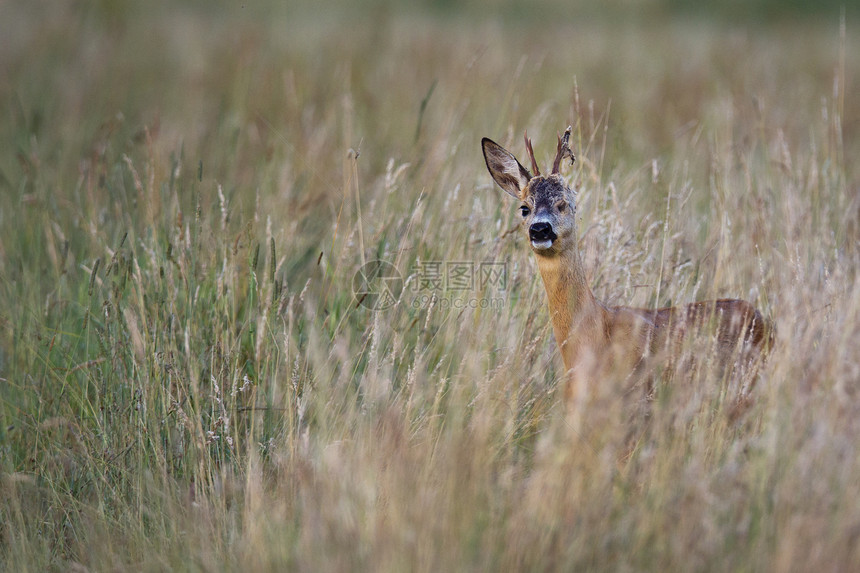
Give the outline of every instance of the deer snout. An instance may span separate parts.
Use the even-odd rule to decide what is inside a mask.
[[[530,225],[529,230],[529,237],[531,241],[538,243],[542,243],[546,241],[552,242],[557,238],[557,234],[553,230],[551,223],[543,221],[541,222],[536,222]]]

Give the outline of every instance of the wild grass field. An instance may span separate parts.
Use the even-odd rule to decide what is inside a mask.
[[[855,12],[745,21],[653,9],[629,14],[623,1],[603,15],[574,4],[467,3],[471,10],[440,2],[419,13],[389,6],[136,3],[0,2],[0,563],[7,571],[283,571],[847,571],[860,569],[860,227],[860,42]],[[776,323],[777,341],[745,413],[733,420],[730,391],[706,370],[668,376],[643,420],[631,421],[595,380],[594,398],[573,422],[559,405],[561,368],[534,259],[517,228],[518,205],[491,183],[479,146],[486,135],[523,157],[522,133],[527,129],[543,165],[555,154],[555,134],[571,124],[577,163],[564,174],[578,190],[581,245],[593,288],[608,303],[652,307],[725,296],[749,299]],[[393,300],[360,292],[359,267],[376,259],[390,263]],[[629,457],[622,447],[633,423],[639,439]]]

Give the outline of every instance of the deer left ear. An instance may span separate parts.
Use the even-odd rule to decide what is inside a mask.
[[[528,170],[518,162],[515,156],[488,138],[482,138],[482,147],[487,167],[494,180],[504,191],[518,199],[523,198],[523,191],[527,186],[532,177]]]

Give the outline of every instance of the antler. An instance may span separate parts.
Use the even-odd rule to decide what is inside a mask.
[[[533,172],[533,177],[540,176],[540,172],[537,163],[535,159],[531,141],[527,135],[527,129],[524,133],[524,138],[527,151],[530,159]]]
[[[563,136],[559,135],[558,138],[557,153],[553,165],[552,174],[558,174],[561,162],[564,157],[570,157],[571,165],[573,165],[575,158],[569,146],[569,140],[572,128],[568,126]],[[532,156],[532,160],[534,163],[533,154]],[[532,148],[528,145],[529,150]]]

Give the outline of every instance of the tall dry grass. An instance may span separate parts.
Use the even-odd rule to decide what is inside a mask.
[[[698,22],[573,20],[546,25],[374,15],[372,27],[335,24],[325,18],[185,7],[125,13],[104,2],[99,8],[5,5],[0,77],[2,153],[0,157],[0,453],[0,559],[7,570],[595,570],[849,570],[858,567],[860,460],[858,453],[858,187],[855,33],[838,25],[732,28]],[[706,368],[662,387],[645,420],[633,420],[605,393],[572,427],[557,405],[558,360],[537,272],[517,227],[516,205],[491,184],[477,144],[485,134],[516,151],[525,127],[545,160],[554,152],[554,132],[572,122],[579,161],[567,177],[578,189],[582,244],[595,293],[610,302],[652,307],[726,295],[748,298],[775,320],[779,337],[747,413],[730,422],[730,395]],[[353,278],[362,261],[392,262],[404,280],[397,306],[373,312],[353,297]],[[423,289],[430,263],[504,264],[505,284]],[[639,436],[636,450],[621,462],[631,423]]]

